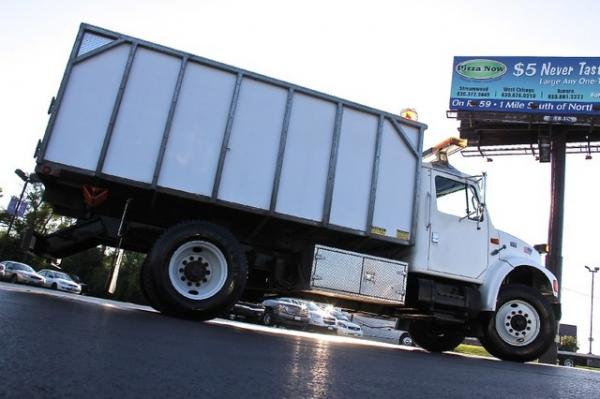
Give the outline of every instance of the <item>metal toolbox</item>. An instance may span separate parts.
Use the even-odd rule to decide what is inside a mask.
[[[395,304],[403,304],[405,299],[407,270],[407,263],[329,247],[316,245],[314,254],[311,277],[311,290],[339,297],[343,297]]]

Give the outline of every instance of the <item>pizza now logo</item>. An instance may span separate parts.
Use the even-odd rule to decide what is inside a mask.
[[[461,62],[455,68],[456,72],[466,78],[476,80],[485,80],[497,78],[505,74],[507,70],[506,64],[493,60],[481,59],[474,59]]]

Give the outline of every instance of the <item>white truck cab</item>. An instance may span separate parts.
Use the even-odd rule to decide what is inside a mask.
[[[462,173],[447,164],[423,164],[421,183],[421,198],[426,198],[421,203],[420,211],[423,216],[417,227],[416,242],[409,261],[409,271],[481,284],[485,310],[495,310],[495,297],[488,287],[495,286],[494,282],[517,267],[529,267],[538,271],[547,279],[546,283],[550,293],[558,295],[556,277],[542,265],[540,253],[531,245],[512,235],[495,228],[484,202],[484,196],[480,190],[480,183],[484,182],[485,176],[470,176]]]
[[[469,176],[452,167],[447,161],[450,150],[460,144],[460,140],[450,139],[436,147],[430,152],[437,157],[433,162],[422,164],[419,214],[415,242],[407,259],[409,273],[418,277],[415,290],[420,301],[427,295],[434,299],[428,304],[439,302],[451,307],[454,299],[471,294],[472,299],[465,300],[465,308],[476,307],[480,324],[469,327],[482,330],[477,333],[486,347],[492,354],[505,359],[515,360],[532,359],[533,353],[526,350],[544,335],[543,342],[554,340],[556,319],[560,318],[560,307],[558,303],[558,283],[556,277],[541,264],[541,256],[533,246],[518,238],[495,228],[485,203],[485,190],[486,176]],[[425,328],[412,330],[415,340],[423,346],[428,346],[426,330],[435,328],[432,323]],[[457,287],[460,281],[472,289],[461,292]],[[535,357],[542,353],[541,344],[535,352]],[[433,346],[439,349],[439,339]]]

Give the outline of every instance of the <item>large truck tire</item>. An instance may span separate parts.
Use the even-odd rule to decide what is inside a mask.
[[[160,297],[155,286],[152,276],[150,268],[148,266],[148,257],[146,257],[140,268],[140,288],[149,305],[158,311],[164,314],[168,315],[177,316],[176,312],[172,309],[168,308],[164,301]]]
[[[465,336],[464,334],[453,330],[445,325],[432,322],[415,320],[410,323],[409,332],[413,340],[417,345],[430,352],[441,352],[453,350],[455,348],[464,340]]]
[[[174,316],[199,320],[207,320],[222,314],[231,308],[240,298],[245,288],[248,267],[246,258],[236,238],[227,230],[212,223],[197,221],[191,221],[176,225],[167,230],[155,243],[146,260],[145,270],[142,274],[143,289],[151,305],[166,314]]]
[[[554,341],[556,333],[556,323],[555,316],[550,304],[539,292],[528,286],[515,284],[501,289],[497,300],[496,311],[485,320],[483,327],[484,333],[480,340],[487,351],[499,359],[520,362],[533,361],[543,354]]]

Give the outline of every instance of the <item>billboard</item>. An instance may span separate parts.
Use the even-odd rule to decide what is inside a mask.
[[[600,57],[593,58],[575,57],[454,57],[452,84],[450,100],[450,110],[522,113],[533,113],[547,115],[600,115]]]

